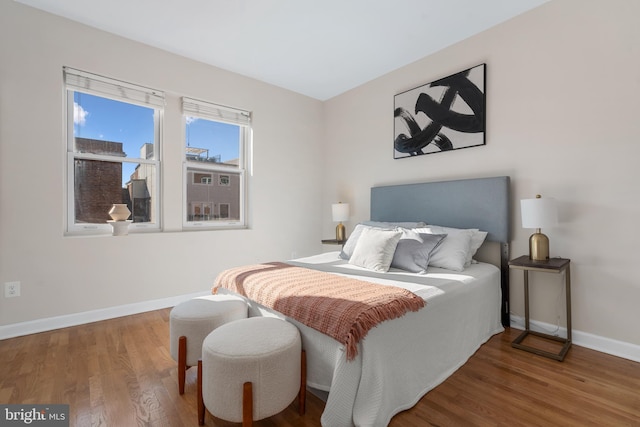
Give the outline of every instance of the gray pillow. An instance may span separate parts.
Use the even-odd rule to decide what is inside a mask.
[[[387,272],[389,268],[394,255],[395,250],[402,233],[401,229],[393,230],[387,230],[375,228],[367,228],[363,229],[350,259],[348,263],[379,272]]]
[[[397,246],[392,260],[391,267],[400,269],[414,273],[425,273],[429,264],[430,254],[437,248],[447,235],[445,234],[433,234],[419,233],[409,230],[405,230]]]

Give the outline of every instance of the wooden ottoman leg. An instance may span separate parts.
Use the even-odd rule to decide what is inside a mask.
[[[184,394],[185,387],[186,369],[186,336],[180,336],[178,342],[178,372],[179,390],[179,394]]]
[[[252,382],[245,382],[243,386],[243,427],[252,427],[253,415],[253,405],[252,386]]]
[[[306,372],[307,368],[306,363],[306,352],[303,348],[301,355],[301,381],[299,395],[299,415],[305,415],[306,395]]]
[[[198,419],[198,423],[200,426],[204,425],[205,412],[205,408],[203,398],[203,389],[202,384],[203,380],[202,365],[202,360],[198,361],[197,386],[197,403]]]

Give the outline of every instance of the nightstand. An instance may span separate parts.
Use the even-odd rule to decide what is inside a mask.
[[[345,241],[346,243],[346,238],[345,240],[329,239],[324,239],[320,241],[324,244],[331,244],[344,245]]]
[[[571,330],[570,269],[570,260],[562,258],[551,258],[546,261],[534,261],[525,255],[509,261],[509,268],[523,270],[524,274],[525,319],[525,331],[512,342],[512,347],[531,352],[541,356],[548,357],[559,361],[563,360],[571,345]],[[528,276],[530,271],[553,273],[559,274],[565,272],[566,311],[567,339],[530,330],[529,305],[529,283]],[[522,343],[528,335],[532,335],[546,339],[562,343],[563,345],[559,353],[554,353],[529,346]]]

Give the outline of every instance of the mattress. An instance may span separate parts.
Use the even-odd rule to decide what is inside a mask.
[[[249,302],[251,316],[273,316],[283,318],[295,324],[300,330],[307,357],[307,385],[329,393],[321,421],[324,427],[383,426],[388,424],[393,415],[416,404],[422,396],[442,382],[469,359],[479,347],[493,335],[503,331],[500,320],[500,270],[494,265],[483,263],[475,263],[461,273],[430,267],[424,275],[391,269],[388,273],[378,273],[355,266],[339,258],[339,252],[329,252],[315,256],[287,261],[291,264],[347,276],[383,285],[403,287],[426,300],[426,307],[416,312],[410,312],[399,318],[380,323],[359,343],[358,354],[354,360],[347,361],[344,346],[332,338],[253,301]],[[230,292],[220,288],[219,293]]]

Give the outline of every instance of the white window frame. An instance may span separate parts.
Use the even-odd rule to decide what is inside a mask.
[[[239,159],[237,167],[222,164],[188,161],[186,150],[186,139],[182,143],[183,173],[183,230],[238,229],[247,228],[247,180],[249,152],[251,133],[251,112],[241,110],[191,98],[183,97],[182,101],[183,115],[182,120],[183,138],[186,138],[186,116],[196,117],[207,120],[233,124],[240,127],[240,136]],[[238,175],[240,180],[239,187],[240,192],[239,199],[239,205],[240,214],[238,220],[188,221],[189,211],[187,196],[187,186],[190,170],[209,171],[214,175]]]
[[[63,66],[63,72],[66,97],[66,118],[67,166],[66,189],[67,196],[66,211],[66,234],[105,234],[113,232],[110,224],[86,223],[75,223],[75,160],[92,160],[122,163],[147,164],[154,166],[154,177],[155,181],[154,192],[151,196],[154,215],[154,222],[141,223],[130,223],[129,232],[150,231],[157,231],[161,229],[161,214],[160,203],[162,122],[164,113],[165,96],[163,92],[86,72]],[[74,113],[74,92],[79,92],[154,109],[154,150],[152,159],[147,159],[128,157],[121,157],[88,153],[80,153],[75,151],[75,143],[73,117]]]

